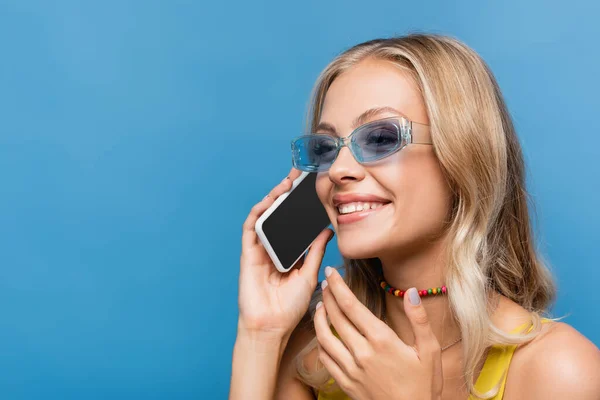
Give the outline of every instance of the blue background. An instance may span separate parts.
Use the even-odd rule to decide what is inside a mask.
[[[361,1],[246,2],[140,1],[13,1],[0,3],[0,397],[14,399],[227,398],[237,314],[237,289],[241,226],[251,206],[262,198],[290,170],[289,139],[302,131],[309,92],[320,70],[341,50],[368,39],[420,30],[454,35],[476,49],[492,67],[505,94],[524,147],[531,191],[538,205],[538,244],[552,265],[559,282],[559,301],[553,310],[598,345],[600,341],[597,316],[599,271],[597,257],[600,215],[598,108],[599,7],[596,1],[480,1],[367,2]],[[334,244],[325,256],[327,265],[340,260]]]

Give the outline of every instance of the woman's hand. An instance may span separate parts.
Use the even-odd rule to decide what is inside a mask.
[[[327,228],[316,238],[305,258],[298,261],[294,268],[284,274],[277,270],[257,236],[255,229],[255,223],[262,213],[281,195],[291,189],[293,181],[301,172],[292,168],[290,174],[261,201],[254,206],[243,225],[242,246],[240,265],[239,292],[239,328],[255,334],[266,334],[284,337],[290,334],[307,311],[311,297],[318,283],[318,273],[327,243],[333,235],[333,231]]]
[[[404,297],[404,306],[415,336],[415,347],[407,346],[389,326],[374,315],[357,299],[335,269],[327,267],[325,272],[327,276],[326,287],[323,291],[323,306],[319,306],[314,317],[314,322],[318,343],[319,359],[345,393],[354,399],[425,399],[429,400],[441,398],[443,382],[440,346],[430,327],[425,310],[420,301],[417,305],[410,304],[408,292]],[[327,321],[328,316],[340,339],[334,335]]]

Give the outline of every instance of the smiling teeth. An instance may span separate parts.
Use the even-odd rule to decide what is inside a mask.
[[[362,211],[370,209],[375,209],[380,207],[384,205],[383,203],[371,202],[354,202],[352,203],[348,203],[338,206],[338,210],[340,214],[345,214]]]

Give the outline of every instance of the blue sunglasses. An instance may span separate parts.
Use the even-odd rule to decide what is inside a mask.
[[[300,136],[292,140],[291,145],[293,167],[299,170],[309,172],[320,172],[327,171],[335,161],[342,147],[347,146],[358,163],[364,164],[380,160],[400,150],[409,144],[432,144],[428,125],[421,124],[413,122],[404,117],[391,117],[370,122],[358,127],[348,136],[341,138],[326,134],[318,133]]]

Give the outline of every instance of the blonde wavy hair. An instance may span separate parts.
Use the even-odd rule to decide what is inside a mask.
[[[465,383],[469,392],[476,397],[486,399],[498,393],[501,381],[485,394],[474,389],[475,368],[490,345],[515,345],[528,342],[540,334],[541,318],[555,298],[556,290],[550,270],[536,250],[528,212],[528,195],[525,185],[525,168],[521,148],[512,122],[499,87],[490,69],[477,53],[457,39],[445,35],[414,33],[405,36],[371,40],[354,46],[337,56],[320,74],[312,91],[307,120],[307,132],[314,132],[319,121],[326,92],[336,77],[366,58],[390,62],[412,77],[423,97],[429,118],[434,150],[453,193],[451,219],[447,227],[450,240],[447,249],[447,266],[445,279],[451,309],[462,333]],[[385,312],[385,292],[380,289],[377,278],[382,273],[379,259],[344,259],[342,276],[356,297],[378,317],[382,319]],[[503,295],[530,311],[533,328],[530,333],[508,334],[492,324],[490,317],[494,306],[487,300],[493,291]],[[304,357],[316,347],[316,337],[296,355],[295,364],[300,380],[319,390],[333,390],[327,383],[331,376],[324,367],[310,373],[304,366]],[[316,304],[323,297],[317,289],[302,323],[307,330],[314,332],[312,321]]]

